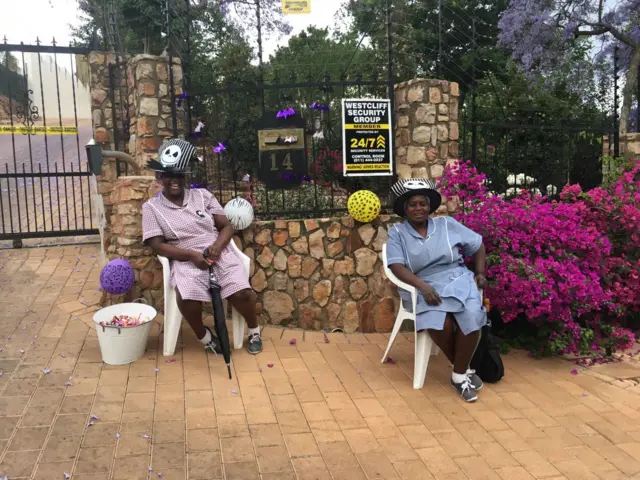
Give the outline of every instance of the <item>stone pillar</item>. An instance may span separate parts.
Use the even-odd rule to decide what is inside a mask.
[[[114,96],[119,102],[120,96],[120,89],[127,85],[112,85],[109,70],[110,65],[116,64],[116,57],[115,53],[97,52],[91,52],[89,56],[90,78],[90,89],[92,100],[92,111],[93,139],[105,150],[115,150],[114,139],[113,106],[111,91],[114,90]],[[102,174],[98,178],[98,189],[104,200],[106,219],[110,218],[112,210],[110,198],[117,175],[115,160],[103,161],[102,168]]]
[[[174,136],[173,127],[168,56],[137,55],[130,60],[128,70],[128,76],[131,110],[131,125],[129,145],[130,154],[134,157],[139,165],[144,168],[149,159],[157,159],[157,151],[165,139]],[[173,58],[173,78],[176,98],[182,93],[182,66],[179,58]],[[177,132],[182,132],[182,116],[177,114]]]
[[[113,206],[112,214],[109,220],[110,227],[106,241],[108,245],[107,252],[110,259],[117,258],[122,258],[128,261],[134,269],[136,282],[131,291],[121,296],[115,296],[103,292],[102,305],[109,305],[129,301],[142,297],[151,305],[160,311],[163,304],[163,297],[162,268],[157,259],[153,257],[152,250],[142,243],[142,204],[160,191],[161,187],[153,177],[121,177],[116,180],[111,195],[110,202]]]
[[[459,137],[458,120],[458,109],[459,87],[457,83],[440,80],[415,79],[395,85],[396,116],[395,139],[396,171],[400,179],[421,177],[435,179],[441,176],[447,163],[458,159],[458,141]]]

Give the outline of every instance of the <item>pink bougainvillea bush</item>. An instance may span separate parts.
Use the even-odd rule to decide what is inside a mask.
[[[448,165],[438,187],[446,197],[457,196],[461,202],[457,219],[483,236],[487,252],[487,273],[491,284],[486,293],[500,313],[505,324],[527,322],[536,334],[536,352],[586,353],[604,348],[608,353],[632,346],[635,339],[633,333],[621,325],[631,325],[640,308],[640,164],[636,158],[611,188],[582,192],[578,185],[565,186],[559,201],[524,191],[518,196],[504,199],[491,193],[486,186],[486,177],[475,169],[469,161]]]

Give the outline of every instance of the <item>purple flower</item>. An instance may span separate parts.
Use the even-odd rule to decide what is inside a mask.
[[[227,149],[225,145],[223,143],[219,142],[218,142],[216,147],[213,148],[214,153],[224,153]]]
[[[570,373],[573,375],[578,375],[578,370],[576,369],[572,369]]]
[[[292,108],[286,108],[288,109],[281,110],[277,112],[276,118],[283,118],[285,119],[296,114],[295,110]]]

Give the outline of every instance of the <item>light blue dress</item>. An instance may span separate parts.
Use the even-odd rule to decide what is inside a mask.
[[[482,243],[482,237],[449,216],[428,219],[428,235],[425,239],[407,222],[394,225],[389,230],[389,237],[387,245],[387,265],[399,264],[403,265],[434,288],[442,299],[442,303],[436,306],[427,304],[422,294],[418,291],[416,313],[418,330],[426,329],[443,330],[446,313],[452,313],[462,331],[466,335],[478,330],[487,323],[487,318],[473,274],[463,263],[464,258],[476,254]],[[410,294],[402,289],[399,292],[406,309],[410,304]]]

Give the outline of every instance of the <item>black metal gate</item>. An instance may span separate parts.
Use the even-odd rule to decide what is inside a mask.
[[[58,46],[54,40],[50,46],[43,45],[38,41],[36,45],[8,44],[6,37],[0,48],[0,240],[13,240],[14,247],[21,247],[23,239],[50,237],[84,236],[98,233],[98,225],[92,212],[90,178],[84,146],[92,136],[91,109],[91,97],[89,87],[88,49]]]

